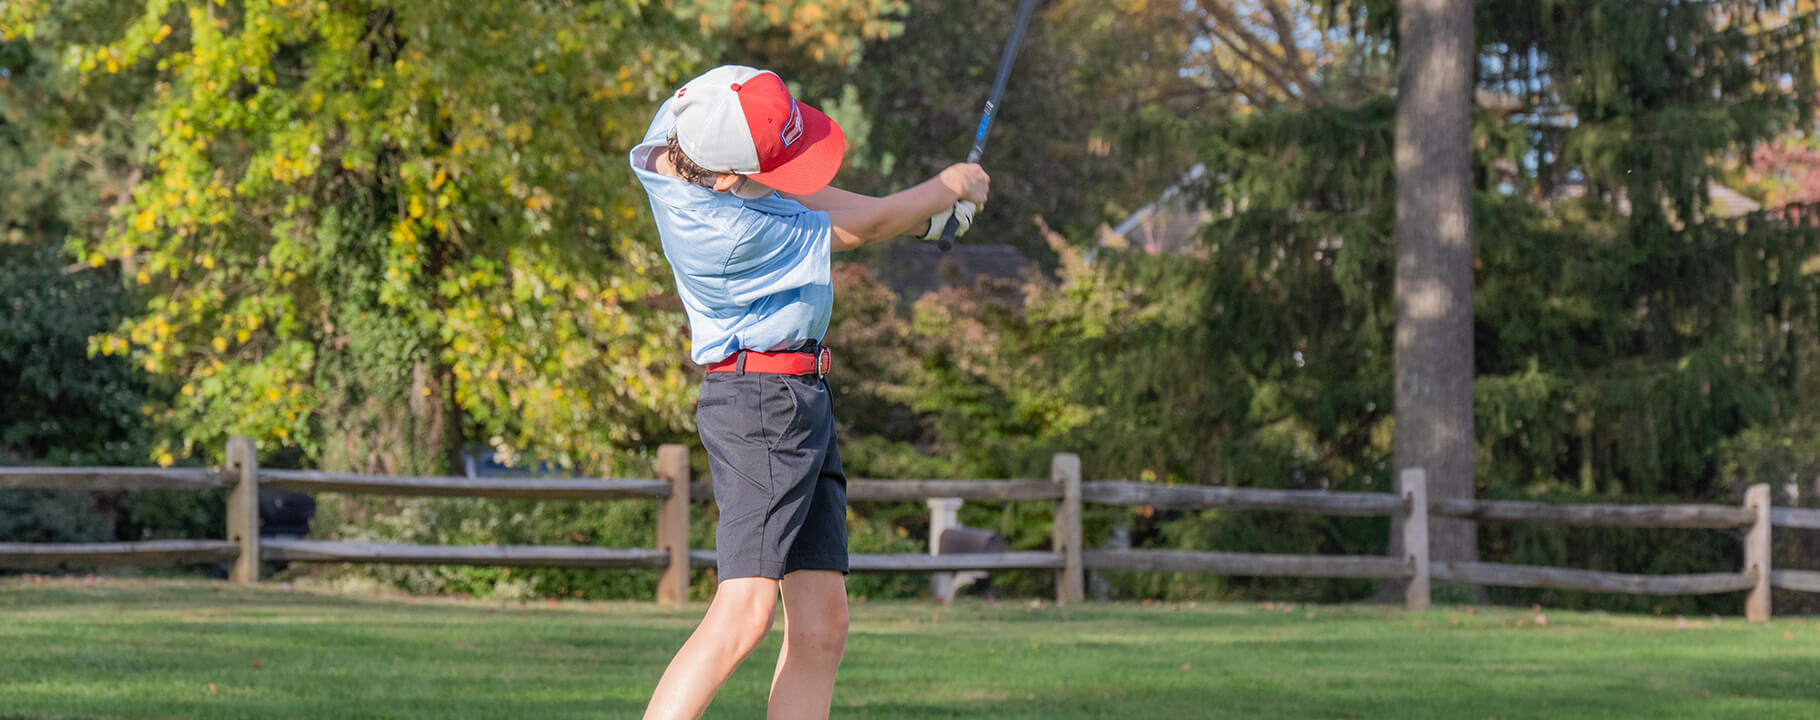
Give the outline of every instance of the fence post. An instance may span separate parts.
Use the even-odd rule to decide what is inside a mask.
[[[669,559],[657,584],[656,603],[667,606],[679,605],[687,601],[690,566],[689,517],[690,495],[690,468],[689,449],[684,445],[666,444],[659,447],[658,468],[660,478],[669,484],[669,495],[660,501],[657,517],[657,548],[669,552]]]
[[[1744,546],[1744,572],[1755,574],[1755,584],[1747,596],[1745,612],[1747,621],[1756,622],[1768,622],[1771,618],[1771,493],[1770,486],[1767,482],[1750,485],[1745,495],[1744,507],[1754,513],[1753,523],[1747,529]]]
[[[1056,572],[1057,604],[1078,603],[1084,601],[1084,569],[1082,563],[1082,522],[1081,469],[1079,456],[1071,453],[1060,453],[1052,458],[1052,480],[1062,486],[1063,497],[1056,505],[1053,530],[1053,549],[1063,558],[1063,567]]]
[[[958,527],[958,510],[964,505],[961,498],[927,498],[926,502],[930,510],[929,544],[928,551],[931,556],[940,556],[940,539],[943,532],[950,528]],[[957,574],[952,572],[935,572],[930,575],[931,585],[931,596],[934,601],[944,603],[951,602],[955,594]]]
[[[1405,503],[1402,539],[1406,558],[1413,572],[1405,588],[1406,609],[1420,611],[1431,608],[1431,593],[1428,532],[1428,506],[1424,468],[1407,468],[1400,472],[1400,494]]]
[[[226,527],[227,541],[239,543],[239,551],[230,571],[229,579],[234,583],[251,584],[258,582],[260,566],[260,547],[258,469],[255,445],[251,439],[243,436],[231,436],[227,446],[227,463],[229,470],[238,474],[227,500]]]

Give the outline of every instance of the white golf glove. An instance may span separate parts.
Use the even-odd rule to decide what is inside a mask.
[[[940,239],[951,215],[959,220],[955,235],[957,239],[966,234],[970,226],[977,206],[972,202],[963,200],[956,203],[950,208],[938,213],[931,218],[928,230],[922,237],[923,240],[932,242]]]

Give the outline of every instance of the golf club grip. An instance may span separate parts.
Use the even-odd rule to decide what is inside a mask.
[[[945,224],[943,232],[938,242],[938,248],[944,252],[950,250],[959,225],[958,217],[951,213]]]

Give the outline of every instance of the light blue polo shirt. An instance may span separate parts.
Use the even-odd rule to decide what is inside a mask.
[[[809,340],[819,341],[828,329],[832,303],[831,268],[831,222],[828,215],[774,194],[760,200],[746,200],[664,175],[651,168],[655,154],[663,152],[675,120],[668,101],[659,109],[643,140],[630,154],[630,163],[649,196],[664,252],[674,272],[677,288],[690,322],[693,361],[704,365],[726,358],[741,349],[766,351],[790,348]]]

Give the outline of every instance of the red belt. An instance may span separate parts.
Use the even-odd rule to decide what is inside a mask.
[[[821,347],[815,352],[797,351],[775,352],[740,351],[731,356],[707,366],[707,372],[749,372],[792,375],[812,375],[824,379],[831,371],[831,351],[826,347]]]

